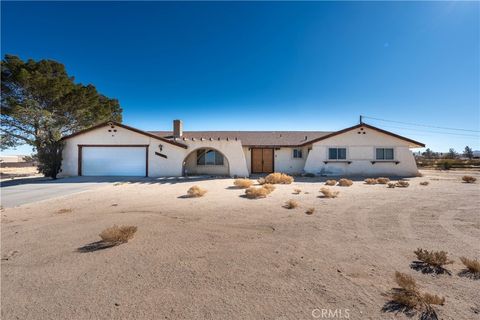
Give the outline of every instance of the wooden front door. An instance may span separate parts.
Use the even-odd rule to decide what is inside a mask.
[[[272,173],[274,170],[274,149],[270,148],[251,148],[251,169],[252,173]]]

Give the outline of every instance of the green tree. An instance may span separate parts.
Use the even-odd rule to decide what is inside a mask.
[[[458,156],[457,152],[452,148],[451,147],[446,155],[446,158],[451,159],[456,159]]]
[[[427,148],[423,153],[422,155],[427,159],[431,159],[434,158],[434,152],[429,148]]]
[[[473,150],[468,146],[466,146],[463,153],[464,157],[469,158],[467,159],[472,159],[474,155],[473,152]]]
[[[64,136],[101,122],[111,120],[121,122],[121,116],[122,110],[117,100],[108,98],[98,93],[94,85],[83,85],[74,82],[74,78],[68,75],[63,64],[50,60],[35,61],[31,59],[23,62],[18,56],[6,55],[1,63],[1,122],[0,129],[1,135],[0,146],[2,150],[24,144],[31,145],[37,153],[39,164],[39,171],[55,179],[60,169],[63,144],[60,138]]]

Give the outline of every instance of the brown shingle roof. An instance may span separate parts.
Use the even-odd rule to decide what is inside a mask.
[[[236,139],[241,140],[242,145],[247,146],[274,146],[278,147],[297,146],[305,144],[313,140],[316,140],[324,136],[331,134],[333,132],[317,131],[184,131],[182,138],[193,139],[191,138],[200,139],[212,139],[216,140],[220,138],[223,140],[227,139],[234,140]],[[167,139],[172,139],[172,131],[148,131],[152,134]]]

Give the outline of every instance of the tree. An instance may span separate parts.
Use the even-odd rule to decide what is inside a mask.
[[[1,135],[0,146],[2,150],[24,144],[31,145],[37,153],[39,164],[39,170],[47,176],[55,178],[60,169],[63,144],[61,140],[62,136],[67,135],[98,123],[111,120],[121,122],[121,114],[122,110],[117,100],[108,98],[98,93],[94,85],[84,85],[75,83],[74,78],[68,75],[63,64],[50,60],[35,61],[31,59],[24,61],[14,55],[6,55],[1,63],[1,87],[2,91],[1,100],[1,122],[0,129]]]
[[[466,146],[463,153],[464,157],[469,158],[467,159],[472,159],[474,155],[473,152],[473,150],[468,146]]]
[[[434,152],[429,148],[427,148],[423,153],[422,155],[427,159],[431,159],[434,158]]]
[[[447,152],[446,158],[451,159],[456,159],[458,156],[457,152],[452,148],[450,148],[448,154]]]

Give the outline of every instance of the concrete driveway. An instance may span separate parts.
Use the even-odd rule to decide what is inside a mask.
[[[1,204],[4,208],[13,207],[34,202],[71,194],[89,190],[117,182],[122,181],[138,181],[142,178],[122,177],[73,177],[54,180],[43,178],[30,178],[11,180],[1,182]]]

